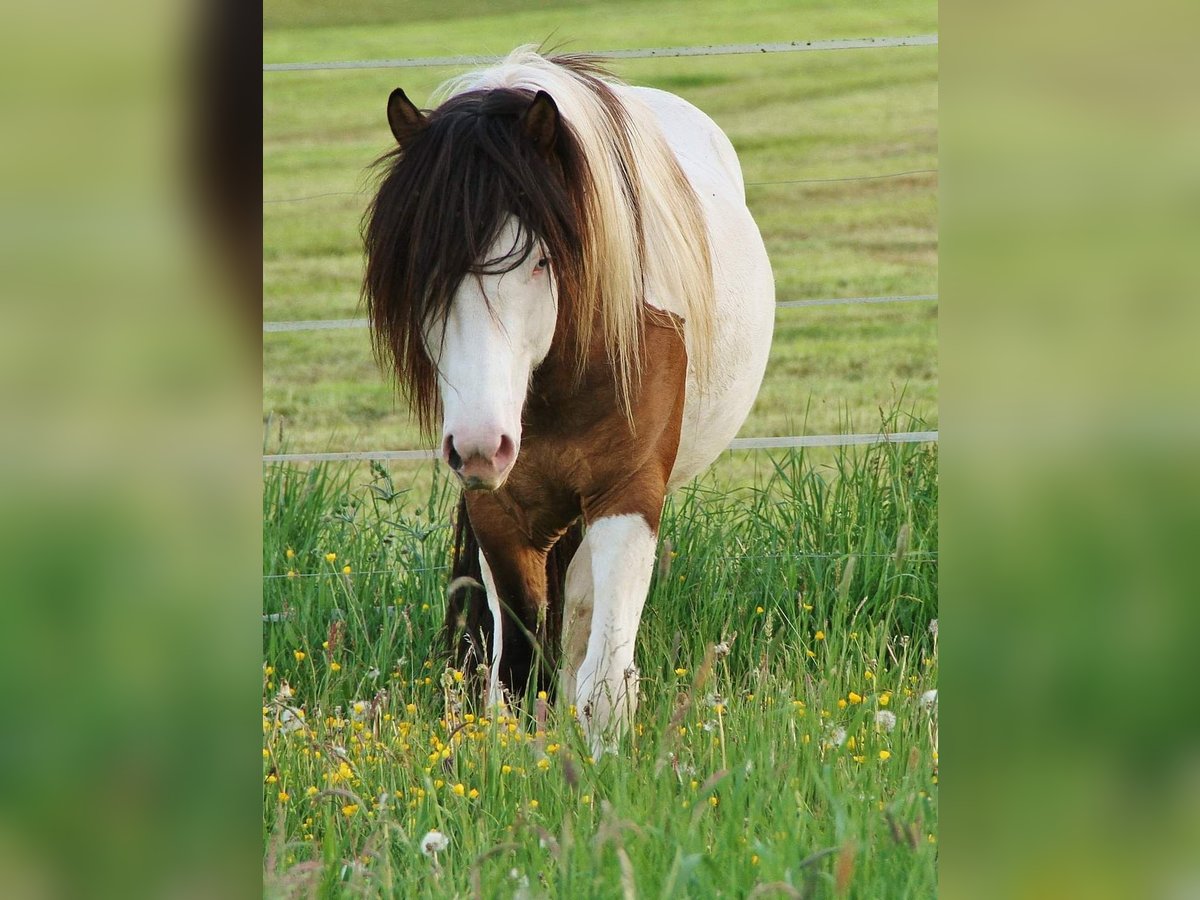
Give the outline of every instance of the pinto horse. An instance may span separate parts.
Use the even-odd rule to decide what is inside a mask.
[[[387,157],[377,193],[364,218],[366,265],[363,290],[377,355],[396,378],[427,435],[441,434],[441,456],[462,483],[453,574],[475,576],[485,589],[450,593],[446,630],[461,667],[480,674],[489,704],[537,686],[567,696],[595,748],[618,736],[636,706],[635,640],[653,572],[661,512],[667,493],[707,468],[735,435],[750,410],[763,376],[773,329],[774,283],[764,244],[746,205],[740,165],[729,139],[705,114],[672,93],[621,84],[589,56],[543,56],[524,46],[497,65],[451,81],[433,111],[419,110],[399,88],[388,97],[387,118],[398,146]]]

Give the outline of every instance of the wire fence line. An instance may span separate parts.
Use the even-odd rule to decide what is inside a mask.
[[[827,559],[846,559],[852,556],[863,559],[902,559],[918,561],[937,561],[938,551],[908,551],[901,554],[893,553],[859,553],[851,551],[840,553],[824,553],[804,552],[772,554],[749,554],[715,557],[707,557],[709,561],[728,562],[771,560]],[[398,562],[395,569],[352,570],[348,573],[342,571],[273,573],[261,576],[265,580],[319,578],[355,578],[429,573],[449,571],[450,565],[428,566],[417,568],[409,568]]]
[[[915,302],[935,301],[939,298],[935,293],[926,295],[894,295],[890,296],[808,299],[780,301],[775,305],[779,308],[791,308]],[[353,318],[349,319],[277,321],[263,323],[263,333],[279,333],[355,329],[366,329],[369,325],[369,320],[365,318]]]
[[[726,451],[822,447],[858,446],[885,443],[938,443],[938,431],[922,431],[869,434],[842,434],[740,438],[735,439],[727,446]],[[304,463],[360,461],[415,461],[436,459],[440,456],[435,450],[403,450],[393,451],[378,450],[374,451],[360,451],[263,454],[263,463]]]
[[[745,182],[745,187],[756,187],[803,184],[821,184],[868,181],[938,173],[939,168],[925,168],[886,173],[852,176],[821,178],[793,179],[770,181]],[[289,198],[265,198],[261,201],[263,205],[296,203],[332,197],[368,197],[372,192],[366,189],[358,191],[335,191]]]
[[[937,46],[938,34],[908,36],[737,44],[708,45],[587,51],[589,54],[609,59],[631,59],[734,55],[872,49],[926,46]],[[263,72],[285,72],[440,67],[464,67],[497,63],[506,57],[500,56],[461,55],[437,57],[410,57],[389,59],[272,63],[263,64]]]

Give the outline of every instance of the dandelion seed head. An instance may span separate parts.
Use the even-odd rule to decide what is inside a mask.
[[[438,853],[446,851],[451,840],[444,834],[436,829],[428,832],[423,836],[420,842],[420,848],[422,853],[428,857],[434,856]]]

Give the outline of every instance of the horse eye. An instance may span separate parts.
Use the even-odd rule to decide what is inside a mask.
[[[540,270],[544,269],[548,266],[549,262],[549,258],[544,256],[539,259],[535,267]]]

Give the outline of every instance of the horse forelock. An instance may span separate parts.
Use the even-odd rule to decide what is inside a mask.
[[[572,302],[585,293],[581,200],[590,190],[590,176],[569,125],[560,130],[552,160],[543,157],[521,131],[520,118],[534,95],[528,90],[508,88],[467,92],[451,98],[429,115],[427,127],[404,147],[379,160],[384,169],[376,195],[364,216],[363,237],[367,260],[363,288],[377,358],[394,373],[425,433],[433,435],[441,411],[435,370],[422,336],[425,325],[444,322],[459,284],[469,275],[512,271],[541,243],[551,257],[559,292],[559,311],[573,320]],[[491,250],[509,217],[515,217],[519,226],[515,243],[496,254]]]

